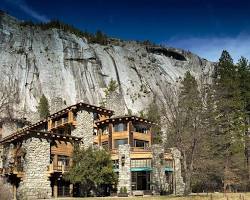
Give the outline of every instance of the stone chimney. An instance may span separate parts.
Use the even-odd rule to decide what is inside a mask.
[[[50,114],[52,114],[61,110],[65,108],[66,108],[66,104],[63,100],[63,98],[59,97],[53,97],[52,99],[51,97],[50,110]]]
[[[125,115],[126,111],[125,104],[125,102],[122,95],[120,93],[116,92],[113,92],[109,94],[106,98],[106,108],[114,111],[114,116],[121,116]]]

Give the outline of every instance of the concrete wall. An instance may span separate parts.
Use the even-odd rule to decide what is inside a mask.
[[[93,128],[94,122],[93,113],[91,112],[85,111],[84,110],[77,112],[76,120],[77,122],[76,128],[71,132],[71,136],[82,137],[82,145],[84,148],[88,148],[88,147],[93,145]]]
[[[131,173],[130,169],[131,167],[130,150],[130,145],[126,144],[124,145],[119,145],[118,151],[119,165],[119,174],[118,183],[118,187],[117,188],[119,193],[121,187],[126,187],[129,194],[131,194]],[[125,159],[124,166],[122,163],[122,157],[126,158]]]
[[[17,195],[18,199],[25,199],[50,198],[52,194],[50,183],[47,172],[47,167],[50,162],[50,143],[45,139],[31,138],[23,142],[22,147],[26,150],[26,154],[24,160],[24,169],[25,175],[19,186],[17,190]]]

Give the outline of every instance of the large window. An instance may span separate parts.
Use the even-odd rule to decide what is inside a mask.
[[[151,159],[135,159],[137,160],[133,159],[131,161],[131,168],[147,167],[151,168]]]
[[[135,123],[137,124],[133,124],[134,128],[134,131],[137,132],[147,134],[148,132],[148,128],[145,124],[141,124],[137,123],[139,124]]]
[[[148,141],[138,140],[134,140],[134,147],[146,148],[149,147],[149,142]]]
[[[127,131],[127,124],[125,123],[118,123],[120,124],[115,124],[114,127],[114,131],[116,132]]]
[[[128,144],[128,139],[117,139],[116,141],[115,139],[114,145],[115,143],[115,148],[118,148],[119,144],[120,145]]]

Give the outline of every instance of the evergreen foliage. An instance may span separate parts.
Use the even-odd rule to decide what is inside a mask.
[[[98,43],[102,45],[107,45],[108,41],[108,36],[99,30],[94,34],[87,31],[82,31],[71,25],[65,23],[58,20],[52,20],[52,21],[45,23],[35,23],[31,21],[27,21],[20,24],[21,26],[26,27],[38,27],[42,29],[42,30],[46,30],[55,28],[61,30],[74,34],[78,37],[86,38],[90,43]]]
[[[49,110],[49,104],[47,98],[46,99],[45,95],[41,95],[43,96],[40,98],[39,104],[37,108],[39,113],[40,119],[42,119],[46,118],[50,115]]]
[[[84,196],[90,195],[90,191],[94,191],[98,196],[103,191],[100,191],[103,185],[116,185],[117,181],[117,177],[113,170],[113,164],[109,153],[104,150],[95,149],[91,148],[86,149],[80,148],[76,146],[73,153],[73,163],[71,167],[69,172],[65,176],[65,180],[69,180],[73,183],[77,183],[81,185],[81,187],[84,192]]]
[[[162,135],[161,126],[162,128],[161,119],[161,115],[160,110],[158,106],[155,97],[154,99],[147,109],[146,114],[146,118],[152,122],[154,123],[151,130],[153,135],[153,143],[156,144],[162,143]]]

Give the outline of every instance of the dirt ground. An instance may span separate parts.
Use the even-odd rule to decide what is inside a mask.
[[[105,200],[109,199],[114,200],[119,200],[123,199],[130,200],[250,200],[250,193],[229,193],[225,194],[221,193],[210,193],[208,194],[193,194],[186,197],[165,196],[153,196],[133,197],[102,197],[82,198],[58,198],[61,200]]]

